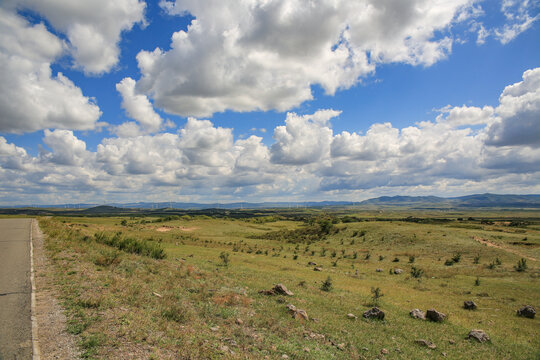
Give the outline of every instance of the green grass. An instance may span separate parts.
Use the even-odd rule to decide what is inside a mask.
[[[527,303],[539,309],[540,237],[539,214],[534,212],[430,213],[390,213],[343,211],[330,214],[314,211],[306,211],[306,221],[294,221],[275,215],[268,219],[257,217],[248,220],[189,217],[163,219],[110,217],[41,219],[40,224],[49,237],[48,251],[55,265],[57,279],[69,317],[68,330],[80,336],[82,349],[88,358],[115,358],[130,352],[141,358],[165,358],[181,356],[195,358],[277,358],[284,354],[297,359],[327,359],[376,358],[384,347],[389,351],[387,358],[416,359],[439,357],[444,351],[450,359],[534,359],[540,357],[539,320],[516,317],[516,309]],[[448,315],[447,321],[439,324],[412,319],[408,314],[412,308],[434,308]],[[379,288],[383,295],[375,300],[386,314],[385,321],[367,321],[360,316],[375,303],[372,289]],[[286,299],[259,294],[258,290],[269,289],[276,283],[284,283],[295,295]],[[469,330],[482,328],[493,340],[481,345],[464,339]],[[284,307],[288,302],[305,311],[314,321],[305,322],[293,319]],[[414,343],[421,338],[434,342],[438,349],[430,350]],[[463,309],[464,300],[474,300],[479,306],[474,312]],[[527,225],[509,226],[512,216],[527,220]],[[514,268],[523,256],[528,258],[525,272]],[[328,292],[320,289],[330,276],[332,285]],[[484,239],[501,248],[482,245],[475,238]],[[322,266],[323,272],[314,271],[308,262]],[[388,274],[394,268],[404,269],[401,275]],[[334,219],[348,215],[347,223],[339,223]],[[357,320],[347,319],[348,312],[358,316]],[[228,264],[224,266],[223,253],[228,253]],[[446,259],[452,259],[453,266],[445,266]],[[490,268],[497,258],[501,264]],[[156,257],[150,249],[159,249]]]

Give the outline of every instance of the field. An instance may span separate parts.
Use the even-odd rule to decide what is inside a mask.
[[[454,359],[540,359],[539,320],[516,316],[516,311],[524,305],[540,306],[540,213],[523,211],[446,212],[428,211],[363,211],[353,209],[279,211],[271,215],[245,210],[246,217],[210,216],[43,217],[39,225],[48,236],[47,249],[68,318],[68,331],[78,336],[85,357],[94,359],[165,358],[190,358],[395,359],[449,358]],[[412,318],[408,313],[415,307],[424,311],[433,308],[448,316],[440,323]],[[465,339],[471,329],[483,329],[492,340],[484,343]],[[258,291],[271,289],[278,283],[285,285],[294,296],[266,295]],[[386,313],[384,320],[364,319],[362,314],[375,305]],[[293,317],[287,308],[288,303],[306,311],[309,318]],[[463,303],[472,299],[478,306],[477,310],[464,310]],[[434,343],[434,349],[418,344],[419,338]]]

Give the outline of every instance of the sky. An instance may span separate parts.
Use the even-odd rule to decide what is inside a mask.
[[[0,4],[0,205],[179,201],[184,202],[287,201],[358,200],[387,195],[422,195],[455,196],[489,192],[503,194],[539,194],[540,186],[540,0],[318,0],[160,0],[2,0]]]

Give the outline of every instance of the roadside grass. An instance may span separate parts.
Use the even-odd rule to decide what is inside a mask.
[[[514,249],[536,259],[540,258],[540,229],[535,219],[528,225],[514,228],[501,223],[483,224],[479,220],[417,223],[399,220],[406,217],[397,213],[396,220],[376,221],[377,213],[373,212],[366,221],[333,224],[334,231],[318,237],[302,230],[311,225],[279,218],[251,221],[234,219],[186,218],[155,222],[156,218],[52,218],[40,220],[40,226],[48,234],[47,249],[53,261],[69,319],[68,331],[78,334],[85,357],[105,359],[125,356],[139,358],[278,358],[285,354],[294,359],[373,359],[384,349],[390,351],[386,358],[419,359],[445,355],[453,359],[531,359],[540,357],[539,320],[516,317],[516,310],[527,303],[539,309],[540,290],[538,261],[528,260],[527,271],[517,272],[514,268],[521,256],[504,249]],[[383,291],[378,306],[387,313],[384,321],[362,320],[362,313],[371,307],[371,289],[379,287]],[[442,324],[412,319],[408,314],[412,308],[435,308],[449,316]],[[277,283],[282,283],[295,293],[292,297],[264,296],[257,291],[270,288]],[[486,330],[492,342],[481,344],[464,339],[469,331],[478,328]],[[284,307],[289,303],[305,310],[314,321],[294,320]],[[162,256],[154,257],[151,251],[134,251],[138,246],[120,246],[125,239],[133,239],[149,249],[161,249]],[[438,345],[434,351],[413,342],[421,337]],[[463,309],[464,300],[474,300],[479,306],[474,312]],[[481,237],[505,248],[487,247],[473,238]],[[319,289],[329,275],[332,280],[332,290],[327,292]],[[462,257],[450,267],[443,262],[459,252]],[[424,271],[418,279],[410,275],[413,266]],[[228,253],[229,265],[224,267],[220,254]],[[401,275],[388,274],[394,268],[404,269]],[[315,263],[323,269],[318,273],[308,262]],[[489,264],[497,259],[501,263],[490,270]],[[530,245],[515,245],[525,237]],[[348,312],[357,315],[357,320],[347,319]],[[347,213],[361,218],[365,214]],[[452,216],[468,218],[466,213]],[[489,213],[498,217],[508,214]],[[302,239],[291,239],[299,233]]]

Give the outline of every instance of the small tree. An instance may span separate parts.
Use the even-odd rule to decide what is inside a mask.
[[[478,253],[474,258],[473,263],[475,264],[479,264],[480,259],[480,255]]]
[[[479,286],[480,284],[480,282],[479,277],[477,277],[474,284],[475,286]]]
[[[376,306],[379,302],[379,299],[384,296],[384,295],[379,287],[375,288],[372,287],[371,289],[372,299],[372,304]]]
[[[528,267],[525,258],[521,258],[518,262],[516,266],[514,266],[515,270],[519,272],[524,272]]]
[[[230,255],[226,252],[221,252],[219,257],[222,261],[224,266],[228,266],[230,261],[229,256]]]
[[[323,291],[330,292],[333,288],[332,280],[329,275],[327,278],[322,284],[320,289]]]

